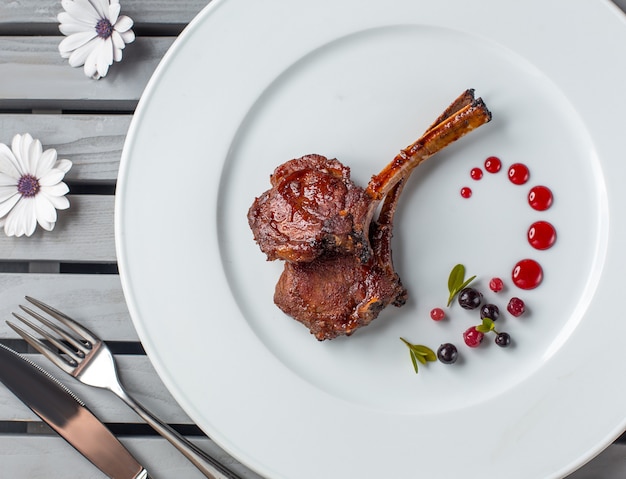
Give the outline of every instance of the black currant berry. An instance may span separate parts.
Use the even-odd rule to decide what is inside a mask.
[[[501,332],[496,335],[495,342],[498,346],[503,347],[507,347],[509,346],[511,342],[511,338],[509,334],[505,332]]]
[[[458,353],[457,349],[453,344],[449,343],[444,343],[438,348],[437,352],[437,356],[440,361],[445,364],[451,364],[457,361]]]
[[[468,288],[470,287],[462,289],[458,296],[458,302],[461,307],[465,309],[471,310],[475,309],[479,307],[482,301],[482,294],[474,288]]]
[[[496,305],[492,304],[486,304],[481,307],[480,311],[480,315],[481,319],[488,318],[493,321],[497,320],[500,314],[499,309]]]

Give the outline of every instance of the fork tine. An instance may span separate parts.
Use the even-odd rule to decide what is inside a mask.
[[[36,299],[29,296],[25,296],[25,299],[52,316],[91,344],[92,346],[101,340],[93,333],[62,312]]]
[[[45,317],[25,306],[19,305],[22,310],[41,323],[53,331],[72,346],[73,346],[76,351],[77,357],[76,359],[84,357],[88,353],[91,348],[91,344],[86,345],[67,331],[53,323]],[[47,333],[46,332],[29,321],[13,312],[12,314],[33,329],[43,335]]]
[[[72,374],[74,367],[70,366],[66,361],[42,342],[26,331],[9,321],[5,322],[30,345],[39,352],[68,374]]]
[[[45,330],[29,320],[13,312],[12,315],[33,330],[41,335],[45,339],[58,349],[62,351],[71,358],[73,367],[77,365],[79,360],[85,356],[84,352],[80,350],[77,352],[70,348]],[[65,339],[67,339],[64,334],[53,325],[44,323],[54,331],[61,335]],[[44,318],[36,318],[40,320]]]

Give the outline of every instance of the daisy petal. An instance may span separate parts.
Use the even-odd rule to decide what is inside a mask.
[[[4,144],[0,143],[0,172],[1,172],[18,180],[22,175],[22,170],[15,156],[11,150]]]
[[[60,52],[71,52],[84,45],[97,36],[96,30],[90,30],[72,34],[61,41],[58,47]]]
[[[4,202],[8,200],[14,195],[19,195],[19,194],[15,186],[0,186],[0,203]]]
[[[33,210],[32,214],[28,214],[28,209],[32,210],[32,201],[23,200],[17,202],[11,210],[9,211],[5,220],[5,233],[9,236],[22,236],[26,231],[26,224],[30,218],[35,219]],[[28,207],[27,203],[31,203],[30,208]]]
[[[70,0],[62,0],[62,7],[74,18],[81,21],[86,22],[94,26],[99,19],[99,17],[95,9],[88,1],[82,0],[78,0],[74,1]]]
[[[98,38],[96,37],[72,52],[69,57],[69,62],[70,66],[75,67],[79,67],[85,64],[90,54],[92,53],[94,46],[98,42]]]
[[[66,173],[70,170],[72,166],[72,162],[70,160],[66,159],[61,159],[56,162],[54,166],[55,169],[58,169]]]
[[[125,43],[121,36],[119,32],[114,30],[112,33],[111,38],[113,45],[115,49],[120,49],[120,50],[125,48]]]
[[[135,35],[133,31],[134,30],[129,30],[125,32],[120,32],[120,34],[122,38],[126,44],[131,43],[135,40]]]
[[[65,35],[68,36],[73,34],[82,33],[93,30],[93,27],[89,26],[79,23],[61,23],[59,26],[59,31]]]
[[[56,222],[57,216],[56,210],[50,201],[43,195],[38,195],[34,198],[35,208],[35,212],[36,218],[38,222],[42,221],[48,223],[52,223]]]
[[[84,73],[89,77],[96,79],[100,78],[97,73],[97,50],[101,43],[102,39],[97,38],[94,40],[95,44],[91,49],[88,54],[84,62]]]
[[[120,15],[120,11],[123,7],[118,3],[111,3],[111,5],[109,8],[109,20],[111,23],[111,25],[115,25]]]
[[[21,196],[15,190],[15,195],[11,196],[0,203],[0,217],[2,217],[9,213],[16,204],[20,200]]]
[[[16,188],[19,180],[19,178],[14,177],[10,175],[0,172],[0,187],[9,186]]]
[[[57,153],[55,149],[48,149],[43,152],[35,170],[34,174],[38,179],[54,167],[57,160]]]
[[[39,183],[41,187],[48,186],[52,186],[57,184],[62,181],[65,174],[62,170],[52,169],[39,178]]]
[[[115,62],[119,62],[122,60],[123,56],[123,52],[121,49],[115,48],[114,49],[113,54],[113,58]]]
[[[11,149],[15,157],[20,168],[21,174],[28,173],[27,169],[26,157],[29,146],[32,141],[32,137],[28,134],[23,135],[17,134],[13,137],[12,142]]]
[[[128,31],[133,25],[133,20],[129,17],[125,15],[121,15],[117,21],[114,25],[116,30],[121,33]]]
[[[99,17],[102,18],[108,17],[109,4],[108,0],[91,0],[91,3],[98,14]]]
[[[82,27],[82,31],[93,30],[95,26],[93,22],[87,22],[77,19],[69,14],[66,10],[57,15],[57,19],[59,23],[64,25],[66,28],[71,26],[74,28]]]
[[[42,186],[39,193],[43,193],[47,195],[50,200],[53,197],[62,197],[69,192],[69,187],[63,181],[54,185],[48,186]]]
[[[28,171],[33,174],[35,173],[38,164],[42,155],[43,150],[41,142],[37,139],[32,142],[29,148],[28,155]]]
[[[24,201],[18,202],[23,206],[20,213],[23,232],[26,236],[30,236],[34,233],[37,223],[36,219],[35,202],[33,197],[29,199]],[[17,214],[14,208],[13,212]],[[18,233],[20,231],[18,228]]]
[[[70,204],[69,199],[65,196],[55,196],[47,195],[46,193],[40,192],[40,194],[43,194],[52,205],[52,206],[58,210],[64,210],[69,208]]]
[[[112,40],[109,38],[104,41],[104,45],[99,49],[97,60],[98,69],[98,73],[103,77],[107,74],[109,67],[113,61],[113,45]]]
[[[43,229],[47,231],[51,231],[54,229],[55,223],[56,222],[45,222],[41,220],[38,220],[38,222]]]

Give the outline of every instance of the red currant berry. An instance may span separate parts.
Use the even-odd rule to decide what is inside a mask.
[[[494,292],[499,292],[503,289],[504,285],[503,280],[497,277],[495,277],[490,280],[489,284],[489,288]]]
[[[525,312],[525,306],[524,301],[516,297],[512,297],[507,305],[507,309],[509,313],[516,317],[518,317]]]
[[[433,309],[430,312],[430,317],[435,321],[439,321],[445,318],[445,313],[443,309],[438,307]]]
[[[475,348],[479,346],[483,340],[484,334],[476,329],[476,327],[471,327],[463,333],[463,338],[466,345],[472,348]]]

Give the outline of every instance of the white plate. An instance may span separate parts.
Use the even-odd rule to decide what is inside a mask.
[[[226,450],[261,474],[273,478],[419,477],[542,478],[564,476],[595,455],[622,431],[626,424],[626,363],[623,359],[626,325],[622,317],[626,234],[623,141],[625,126],[626,30],[622,14],[608,1],[535,0],[526,2],[397,0],[382,2],[347,0],[292,1],[214,0],[188,27],[162,62],[141,100],[124,149],[117,192],[116,229],[121,277],[133,320],[155,368],[191,418]],[[336,157],[352,168],[353,179],[361,185],[418,136],[461,91],[472,86],[493,112],[493,121],[417,169],[401,200],[395,224],[394,260],[411,298],[404,308],[387,308],[375,322],[350,337],[319,343],[304,328],[274,307],[271,295],[282,264],[265,262],[247,225],[246,212],[254,198],[266,190],[275,165],[310,152]],[[455,263],[463,263],[489,298],[504,308],[509,297],[522,296],[530,309],[523,318],[504,317],[497,325],[512,334],[515,346],[505,351],[489,341],[476,351],[465,347],[460,334],[478,318],[455,305],[441,324],[429,320],[429,310],[446,302],[448,273]],[[458,345],[463,359],[453,366],[430,362],[416,377],[401,337],[433,347],[450,340]],[[500,156],[505,167],[521,161],[530,167],[531,181],[522,187],[508,181],[505,170],[474,182],[468,172],[490,155]],[[527,256],[540,261],[546,278],[535,291],[519,291],[509,280],[514,262]],[[558,242],[548,251],[535,251],[524,238],[529,224],[542,218],[556,225]],[[556,199],[549,211],[535,212],[525,202],[529,187],[538,183],[550,186]],[[497,296],[487,290],[490,277],[503,276],[509,288]],[[475,194],[467,200],[458,195],[461,186],[471,186]]]

